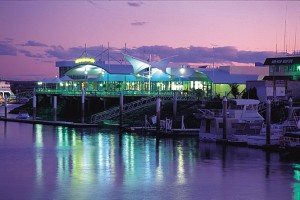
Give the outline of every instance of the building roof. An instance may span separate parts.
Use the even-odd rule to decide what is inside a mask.
[[[246,81],[253,80],[258,80],[258,75],[237,74],[232,74],[221,71],[217,69],[207,69],[204,71],[200,71],[204,74],[214,83],[217,84],[234,84],[232,83],[241,84],[246,84]]]

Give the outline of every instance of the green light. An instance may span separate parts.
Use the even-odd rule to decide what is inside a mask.
[[[294,170],[294,179],[298,181],[300,181],[300,171],[296,170]]]

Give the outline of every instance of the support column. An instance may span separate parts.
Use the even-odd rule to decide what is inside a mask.
[[[83,88],[82,90],[82,98],[80,99],[82,99],[81,103],[82,101],[81,112],[81,122],[84,123],[85,108],[85,92]]]
[[[224,96],[222,101],[223,107],[223,138],[221,139],[225,140],[227,139],[227,135],[226,137],[227,133],[227,100],[226,96]]]
[[[54,96],[53,99],[53,103],[54,115],[53,120],[56,121],[57,121],[57,96]]]
[[[176,91],[173,95],[173,119],[176,119],[177,115],[177,93]]]
[[[4,99],[5,113],[5,118],[7,118],[7,96],[8,95],[4,94]]]
[[[157,97],[156,102],[156,130],[157,132],[160,131],[160,114],[161,110],[160,103],[161,101],[160,97]]]
[[[120,122],[120,127],[123,127],[123,92],[121,92],[120,95],[120,106],[119,104],[120,108],[120,121],[119,124]]]
[[[266,145],[270,145],[270,130],[271,114],[271,104],[270,100],[267,100],[266,103]]]
[[[36,120],[36,96],[34,93],[33,98],[33,120]]]
[[[293,105],[293,101],[291,97],[290,97],[288,101],[288,119],[291,120],[292,119],[293,111],[292,109]]]

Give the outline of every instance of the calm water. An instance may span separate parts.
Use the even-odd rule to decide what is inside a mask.
[[[125,134],[120,135],[111,130],[83,129],[26,124],[0,121],[0,199],[81,199],[189,199],[247,199],[251,200],[260,199],[300,199],[300,161],[285,159],[277,153],[268,154],[262,150],[243,147],[224,146],[211,143],[202,143],[196,138],[171,139],[167,138],[161,139]]]

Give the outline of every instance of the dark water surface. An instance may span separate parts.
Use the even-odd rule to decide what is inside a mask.
[[[255,200],[260,199],[300,199],[300,160],[285,159],[280,153],[267,153],[259,149],[218,145],[213,143],[202,143],[196,138],[183,138],[179,139],[147,137],[127,134],[119,134],[114,130],[82,129],[26,124],[0,121],[0,200],[12,199],[133,199],[226,199],[230,200],[237,199]]]

